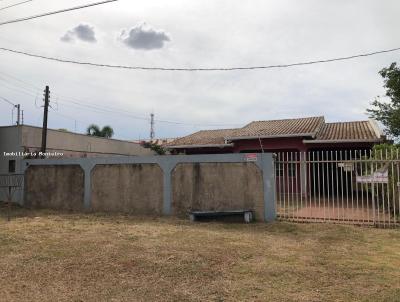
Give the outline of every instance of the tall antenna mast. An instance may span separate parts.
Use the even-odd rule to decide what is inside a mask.
[[[151,113],[151,121],[150,136],[150,140],[152,143],[155,137],[155,124],[154,115],[155,117],[154,113]]]

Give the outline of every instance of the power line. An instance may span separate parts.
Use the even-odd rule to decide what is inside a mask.
[[[136,114],[128,111],[124,109],[110,106],[102,106],[66,96],[58,94],[54,94],[56,100],[63,104],[63,105],[84,108],[93,112],[100,113],[111,113],[118,114],[119,116],[123,115],[133,119],[141,120],[146,121],[151,121],[151,119],[147,117],[139,116]],[[0,73],[8,77],[25,85],[29,85],[31,87],[22,86],[19,84],[12,83],[5,80],[0,75],[0,81],[4,81],[8,84],[14,85],[16,87],[11,87],[3,86],[3,87],[14,90],[18,92],[23,93],[32,97],[37,98],[37,94],[42,90],[37,86],[31,83],[27,82],[5,73],[1,70]],[[207,127],[228,127],[237,126],[243,124],[213,124],[191,123],[187,123],[179,121],[163,120],[156,119],[153,121],[167,124],[182,125],[200,127],[200,126]]]
[[[106,1],[98,2],[70,8],[54,11],[41,14],[12,20],[0,23],[0,26],[8,24],[20,22],[38,18],[51,15],[62,13],[70,11],[77,10],[85,8],[99,5],[117,1],[119,0],[108,0]]]
[[[21,5],[28,2],[32,2],[34,0],[28,0],[26,1],[20,2],[15,4],[0,8],[0,11],[3,10],[13,7]]]
[[[0,47],[0,50],[27,56],[37,58],[63,63],[67,63],[79,65],[83,65],[99,67],[112,68],[119,69],[161,71],[225,71],[248,70],[264,69],[283,68],[324,63],[348,60],[362,57],[366,57],[375,55],[380,54],[394,52],[400,50],[400,47],[386,50],[383,50],[360,54],[343,57],[302,62],[294,63],[270,65],[261,66],[229,67],[196,68],[175,68],[157,67],[135,66],[117,65],[78,61],[58,58],[41,55]]]
[[[15,107],[18,106],[16,105],[7,99],[3,97],[0,96],[0,99]]]

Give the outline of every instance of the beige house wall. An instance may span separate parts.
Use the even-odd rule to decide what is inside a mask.
[[[64,157],[89,157],[111,155],[122,155],[139,156],[154,155],[154,152],[149,149],[143,148],[140,144],[126,141],[88,136],[87,135],[49,129],[47,135],[47,152],[56,151],[64,153]],[[37,151],[41,149],[42,133],[42,129],[38,127],[28,126],[22,126],[22,130],[21,145],[31,151]]]

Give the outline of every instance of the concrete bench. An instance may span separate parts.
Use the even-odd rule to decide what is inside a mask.
[[[253,221],[254,214],[253,216],[254,211],[252,210],[247,209],[245,210],[234,210],[212,211],[193,211],[189,212],[190,221],[194,222],[195,221],[199,218],[201,217],[206,218],[213,218],[229,216],[243,216],[245,223],[249,223]]]

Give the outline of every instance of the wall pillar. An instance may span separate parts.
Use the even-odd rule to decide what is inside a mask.
[[[163,215],[171,216],[172,212],[172,172],[175,167],[177,163],[177,161],[172,157],[164,157],[158,161],[159,166],[162,168],[163,172]]]
[[[91,186],[91,173],[95,165],[89,162],[84,162],[80,164],[81,167],[84,171],[84,209],[86,210],[90,210],[91,206],[91,191],[92,193]]]

